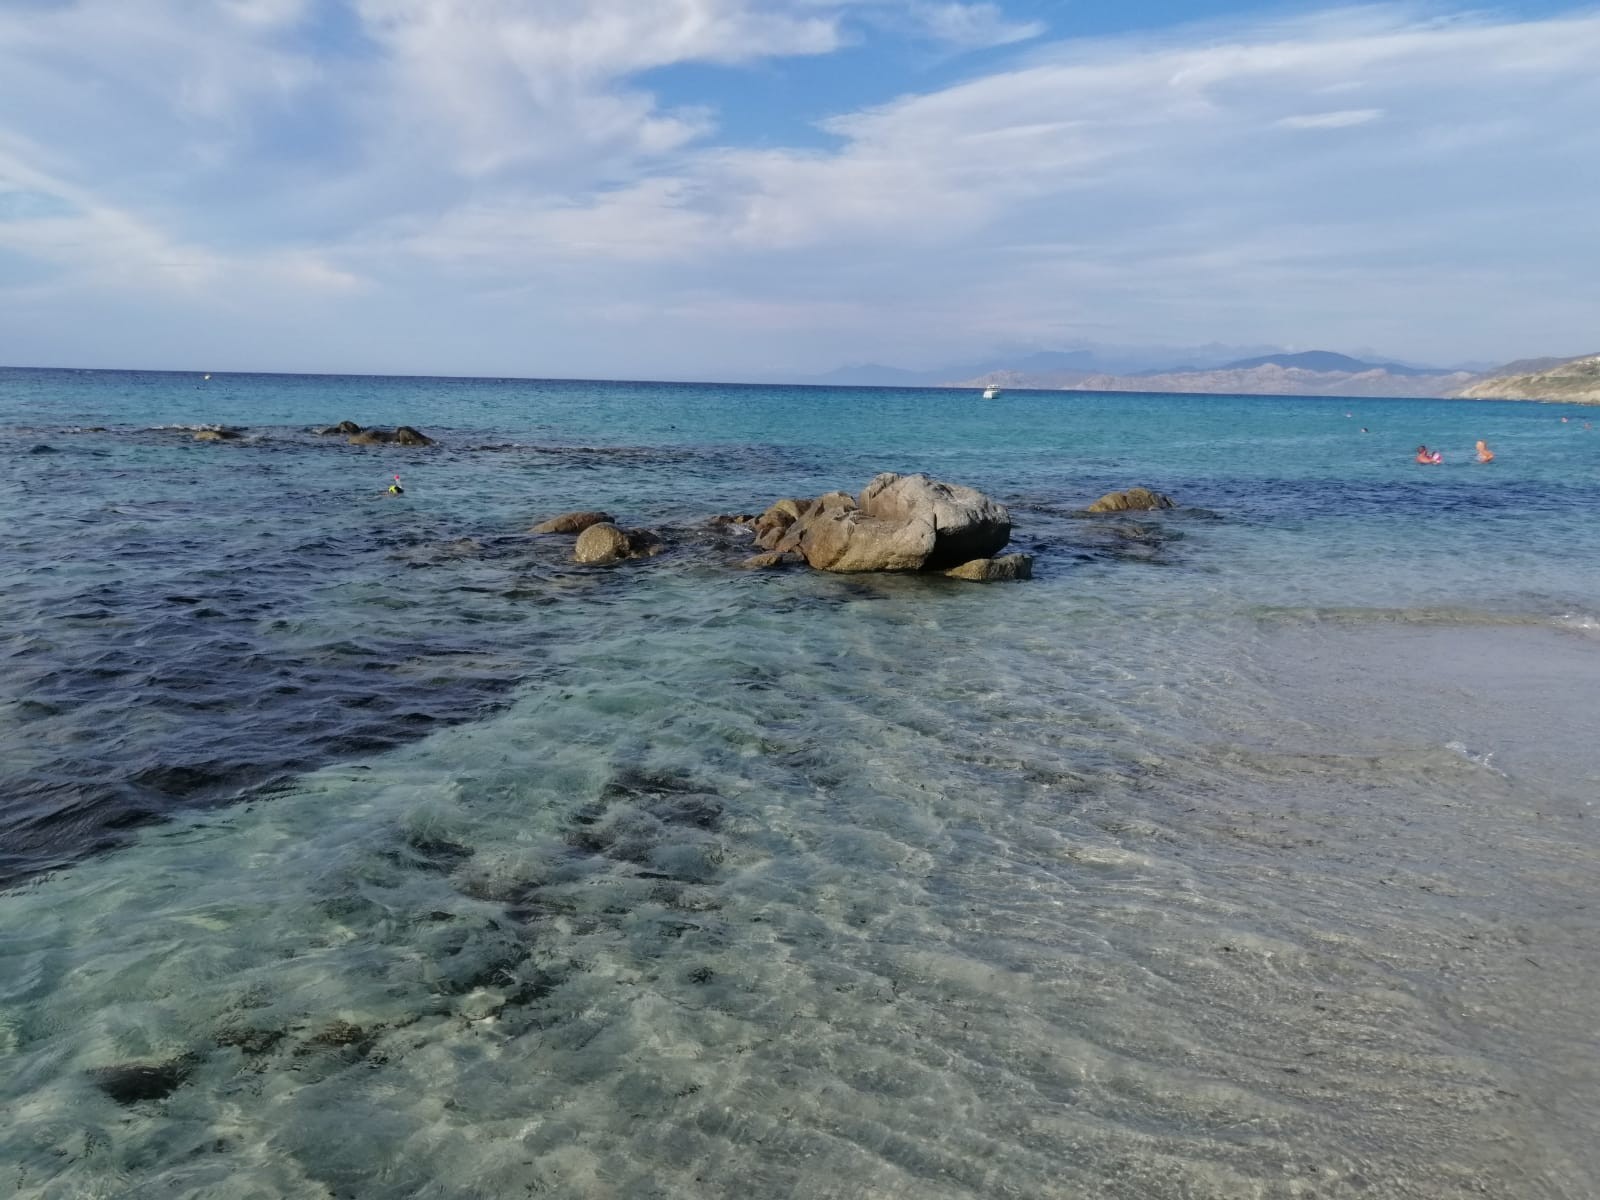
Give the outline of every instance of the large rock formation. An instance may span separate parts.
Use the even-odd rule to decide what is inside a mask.
[[[905,476],[885,472],[874,478],[856,499],[843,492],[831,492],[812,501],[785,499],[773,505],[756,521],[756,542],[769,552],[798,552],[812,568],[838,572],[947,570],[973,560],[990,558],[1009,541],[1011,525],[1007,509],[975,489],[933,480],[922,474]]]

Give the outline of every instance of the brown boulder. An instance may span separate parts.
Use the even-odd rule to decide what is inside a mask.
[[[1142,487],[1108,493],[1089,506],[1087,512],[1098,513],[1167,509],[1175,507],[1174,502],[1167,496]]]
[[[394,431],[394,440],[397,444],[409,446],[427,446],[435,444],[434,439],[428,437],[413,427],[401,425]]]
[[[1019,580],[1031,579],[1032,559],[1030,555],[1017,553],[994,558],[975,559],[943,572],[948,578],[980,582]]]
[[[371,428],[363,430],[358,433],[347,438],[347,444],[354,445],[386,445],[393,442],[394,436],[392,432],[384,429]]]
[[[574,560],[580,563],[593,564],[613,562],[632,557],[649,557],[660,553],[664,547],[660,538],[649,530],[637,529],[624,530],[608,521],[587,526],[579,535],[574,548]]]
[[[616,561],[629,555],[629,539],[625,532],[612,523],[602,522],[587,527],[579,534],[574,550],[574,557],[577,562],[590,564]]]
[[[239,432],[227,429],[205,429],[194,433],[194,440],[211,442],[236,440],[241,436]]]
[[[597,510],[581,510],[566,513],[539,523],[529,531],[535,534],[579,534],[593,525],[604,523],[614,523],[614,518],[605,512]]]
[[[362,427],[352,421],[344,420],[335,425],[320,428],[315,431],[320,435],[338,435],[349,436],[362,432]]]

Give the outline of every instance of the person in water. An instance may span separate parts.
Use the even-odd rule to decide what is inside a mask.
[[[387,489],[387,493],[391,495],[400,495],[404,494],[404,490],[401,484],[399,475],[392,476],[394,481]]]
[[[1495,457],[1493,453],[1487,446],[1486,441],[1481,439],[1476,442],[1476,457],[1478,462],[1484,463],[1492,462]]]
[[[1436,450],[1431,451],[1424,445],[1420,445],[1417,450],[1415,460],[1418,464],[1427,465],[1437,465],[1443,462],[1443,454]]]

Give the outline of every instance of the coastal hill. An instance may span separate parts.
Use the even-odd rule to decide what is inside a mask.
[[[1474,383],[1458,394],[1468,398],[1539,399],[1600,404],[1600,355],[1590,355],[1568,360],[1533,360],[1509,365],[1493,376]]]

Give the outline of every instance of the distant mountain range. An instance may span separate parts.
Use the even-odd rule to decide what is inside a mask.
[[[1060,382],[1013,382],[1010,386],[1061,387],[1068,381],[1096,374],[1136,374],[1143,371],[1176,369],[1182,363],[1185,369],[1210,369],[1247,356],[1270,353],[1273,347],[1212,344],[1188,347],[1097,345],[1071,350],[1001,352],[991,359],[924,370],[906,369],[871,363],[842,367],[823,374],[782,378],[783,382],[837,386],[965,386],[951,383],[1001,374],[1019,380]]]
[[[1600,402],[1600,356],[1523,360],[1485,371],[1414,366],[1390,361],[1370,361],[1328,351],[1258,354],[1206,368],[1189,367],[1121,374],[1052,371],[1036,373],[1006,368],[951,382],[947,386],[1060,389],[1064,390],[1373,397],[1462,397],[1544,398]]]
[[[1430,367],[1319,350],[1295,352],[1213,344],[1200,347],[1148,347],[1098,346],[1067,351],[1028,351],[990,362],[920,372],[868,363],[794,381],[833,385],[1023,389],[1371,397],[1440,397],[1521,398],[1600,402],[1600,356],[1526,359],[1487,369]]]

